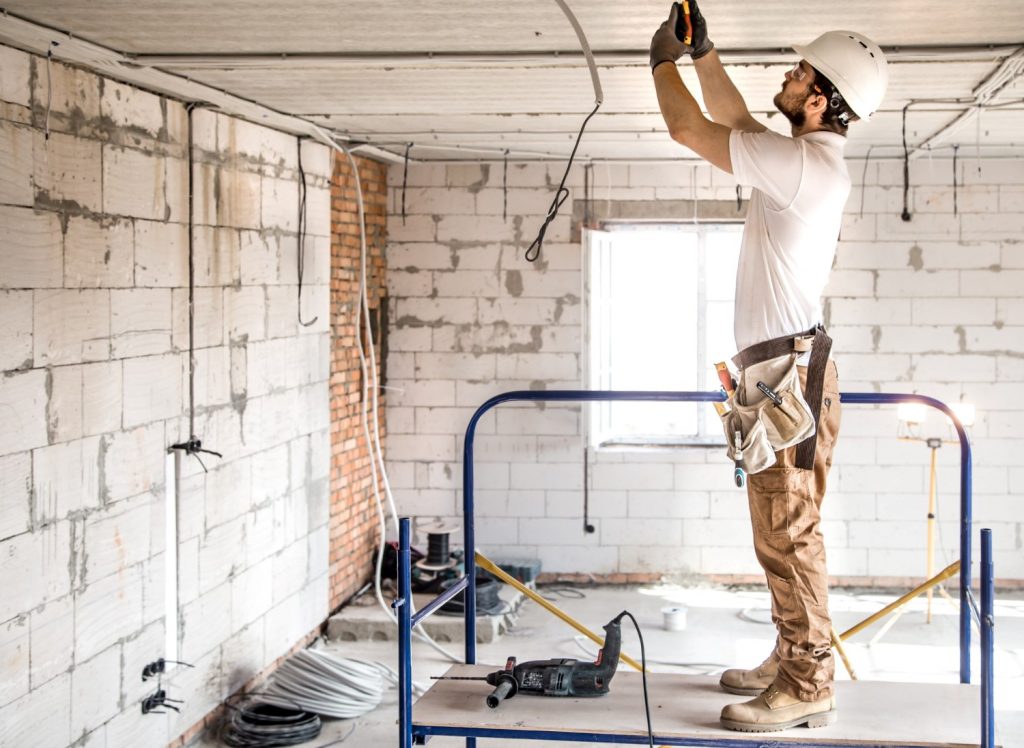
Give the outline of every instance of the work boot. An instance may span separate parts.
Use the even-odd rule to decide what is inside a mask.
[[[730,693],[747,696],[756,696],[766,689],[773,683],[779,668],[779,659],[774,651],[762,664],[753,670],[735,669],[729,669],[723,672],[720,679],[720,685],[722,689]]]
[[[826,726],[835,723],[837,716],[834,697],[829,697],[813,702],[805,702],[780,691],[773,685],[750,701],[726,706],[721,713],[721,724],[728,729],[749,732],[779,731],[801,725],[805,725],[810,728]]]

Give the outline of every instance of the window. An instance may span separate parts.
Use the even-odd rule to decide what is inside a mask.
[[[719,388],[714,363],[734,355],[733,312],[735,280],[742,225],[734,223],[692,223],[688,224],[623,224],[607,226],[608,230],[587,232],[586,304],[587,382],[591,389],[705,391]],[[590,443],[596,446],[631,445],[723,444],[721,430],[714,409],[706,403],[593,402],[587,414]]]

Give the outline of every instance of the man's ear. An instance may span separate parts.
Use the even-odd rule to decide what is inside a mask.
[[[828,106],[828,100],[823,94],[817,93],[812,93],[805,102],[805,113],[810,116],[817,114],[823,114]]]

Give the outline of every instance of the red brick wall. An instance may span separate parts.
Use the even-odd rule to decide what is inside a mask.
[[[332,611],[371,578],[379,533],[369,449],[364,437],[362,422],[362,376],[357,345],[364,334],[364,320],[359,303],[360,236],[355,180],[347,158],[336,153],[332,189],[331,318],[332,334],[331,378],[331,415],[330,602]],[[384,254],[386,231],[386,165],[367,159],[356,158],[363,192],[367,235],[367,281],[378,374],[380,379],[387,341],[382,341],[380,331],[386,332],[386,280]],[[381,440],[385,437],[384,397],[382,389],[378,394]],[[368,424],[372,438],[374,425]]]

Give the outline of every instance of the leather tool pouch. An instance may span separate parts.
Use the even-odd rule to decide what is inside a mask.
[[[730,459],[740,462],[749,474],[755,474],[775,464],[775,452],[802,442],[815,433],[815,420],[802,392],[797,361],[799,353],[793,352],[741,368],[738,387],[731,399],[732,409],[722,417]],[[770,397],[760,388],[759,384],[770,391],[774,397]]]

